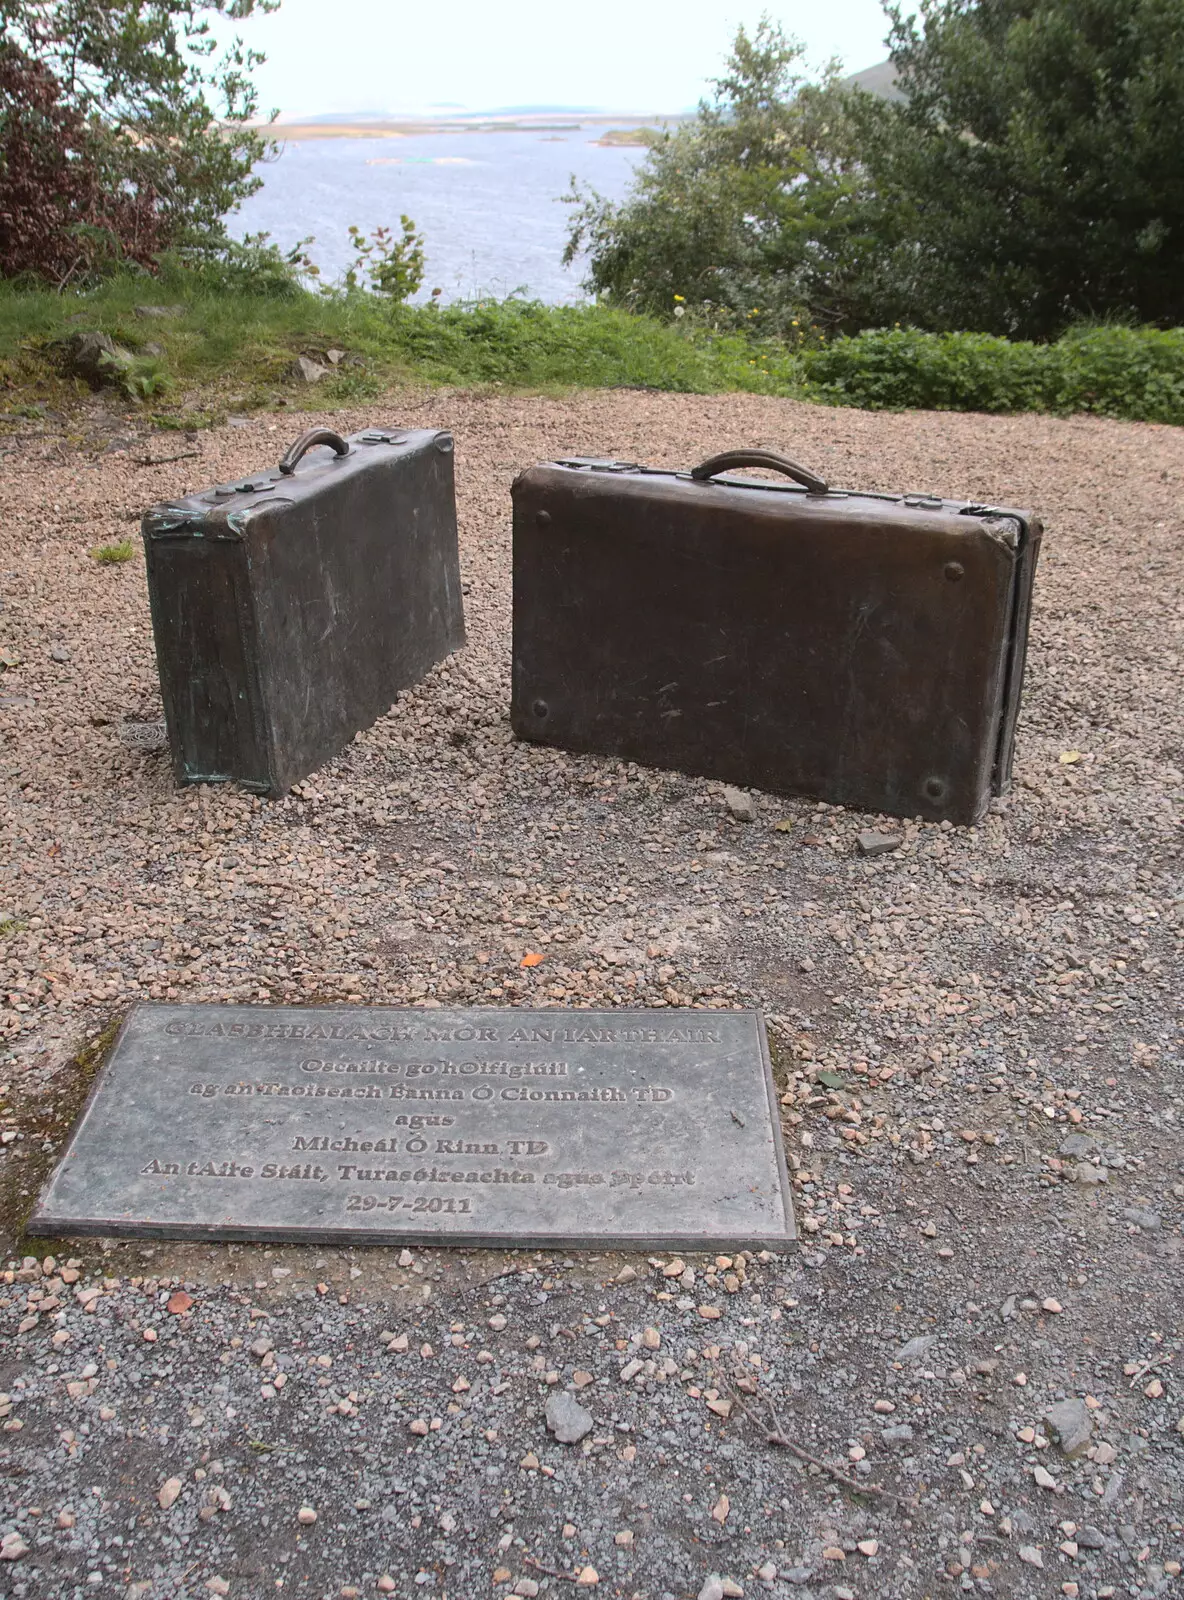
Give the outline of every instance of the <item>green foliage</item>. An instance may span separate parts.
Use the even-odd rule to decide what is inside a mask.
[[[423,236],[417,232],[413,221],[405,214],[400,216],[401,234],[396,237],[386,225],[376,228],[367,239],[358,227],[351,225],[348,231],[355,254],[355,261],[344,275],[344,286],[347,292],[359,290],[365,279],[371,291],[396,304],[410,299],[422,285],[425,265]]]
[[[1008,412],[1045,409],[1045,366],[1043,349],[1031,344],[1012,344],[996,336],[980,334],[933,335],[914,328],[867,331],[853,337],[841,337],[807,358],[804,369],[820,398],[870,409],[949,409]]]
[[[152,421],[162,428],[206,427],[231,411],[345,405],[377,397],[396,384],[496,385],[536,391],[599,386],[692,392],[750,391],[862,406],[998,411],[1092,412],[1122,418],[1184,424],[1184,331],[1099,325],[1075,328],[1051,346],[978,334],[930,334],[906,327],[826,340],[799,328],[791,341],[726,328],[691,314],[672,322],[603,305],[551,307],[515,299],[446,306],[390,305],[373,293],[322,294],[299,288],[281,295],[229,295],[209,290],[201,276],[170,265],[153,288],[155,297],[176,307],[176,315],[151,321],[151,336],[164,353],[132,360],[186,397],[183,406],[156,400]],[[8,415],[69,403],[74,392],[57,374],[54,346],[81,321],[110,335],[117,344],[133,347],[146,331],[134,308],[144,300],[144,279],[129,274],[113,278],[91,292],[75,294],[0,285],[0,379]],[[348,360],[312,389],[291,385],[292,357],[335,347],[348,352]]]
[[[95,561],[102,565],[115,565],[125,563],[133,558],[135,551],[132,541],[126,539],[120,541],[100,546],[91,550],[90,554]]]
[[[1116,316],[1163,326],[1184,321],[1184,194],[1178,156],[1184,134],[1184,0],[924,0],[919,22],[892,7],[891,54],[907,101],[889,110],[882,138],[865,153],[877,191],[892,204],[891,273],[899,276],[911,317],[934,328],[981,328],[1015,337],[1048,338],[1082,317]]]
[[[796,358],[777,341],[662,322],[600,305],[552,307],[518,300],[446,306],[388,306],[380,296],[362,293],[325,295],[303,290],[280,296],[211,293],[202,277],[169,264],[153,287],[153,299],[177,305],[177,316],[151,321],[151,338],[165,349],[159,363],[172,384],[188,396],[181,421],[191,427],[219,412],[273,405],[278,398],[315,406],[377,394],[392,383],[409,380],[456,384],[502,384],[536,388],[607,385],[699,392],[745,389],[766,393],[791,392],[796,382]],[[81,322],[129,345],[146,330],[134,307],[145,299],[143,279],[125,274],[82,294],[0,285],[0,360],[25,373],[30,386],[12,399],[45,398],[55,342]],[[311,390],[292,389],[288,376],[295,354],[322,354],[333,346],[348,352],[349,361]],[[165,427],[168,413],[155,417]]]
[[[871,331],[837,340],[803,356],[803,373],[809,393],[815,398],[868,409],[905,408],[994,412],[1094,413],[1131,420],[1184,424],[1184,330],[1097,326],[1072,329],[1055,343],[1011,342],[992,335],[961,333],[930,334],[911,328]]]
[[[131,400],[142,402],[165,395],[171,386],[166,370],[159,359],[154,357],[134,357],[131,362],[123,365],[118,375],[118,382],[124,394]]]
[[[220,45],[213,23],[274,9],[279,0],[0,0],[0,59],[8,69],[0,77],[0,211],[16,231],[36,233],[37,251],[27,260],[17,252],[6,253],[7,271],[30,270],[58,283],[114,270],[129,259],[150,265],[167,247],[200,254],[226,245],[225,216],[260,185],[254,164],[274,146],[247,123],[259,109],[250,73],[262,58],[235,39]]]
[[[103,383],[119,390],[127,399],[139,402],[165,394],[172,385],[161,359],[153,355],[139,355],[122,349],[116,354],[103,353],[97,361],[103,377]]]
[[[901,322],[932,330],[975,329],[1016,338],[1046,339],[1085,319],[1103,317],[1167,326],[1184,322],[1184,193],[1178,154],[1184,142],[1184,0],[922,0],[919,19],[890,6],[892,60],[907,98],[898,104],[844,89],[830,75],[810,84],[799,76],[800,48],[764,19],[753,38],[740,30],[725,73],[693,122],[662,138],[642,163],[631,195],[618,206],[577,190],[567,258],[590,251],[589,285],[614,303],[669,318],[679,302],[735,324],[755,314],[762,329],[784,333],[795,324],[849,332]]]
[[[318,271],[306,254],[305,247],[314,241],[307,237],[287,251],[271,242],[268,233],[246,235],[241,241],[228,238],[199,252],[176,252],[161,259],[167,277],[194,292],[212,295],[250,295],[265,298],[287,298],[303,293],[305,279],[317,277]]]
[[[588,286],[618,305],[667,318],[683,303],[716,323],[784,334],[813,322],[852,321],[859,309],[850,303],[874,223],[859,162],[854,102],[828,73],[818,85],[806,83],[797,71],[803,48],[764,18],[752,38],[741,27],[712,101],[702,103],[695,121],[661,136],[641,165],[632,195],[617,206],[575,185],[567,200],[575,206],[565,260],[590,252]],[[873,104],[864,120],[878,114]]]
[[[1058,364],[1057,387],[1049,394],[1049,409],[1061,412],[1092,412],[1118,418],[1184,425],[1184,329],[1129,328],[1116,325],[1069,330],[1052,348]]]
[[[434,381],[449,383],[493,383],[526,387],[589,386],[639,387],[682,392],[710,392],[731,388],[773,393],[793,383],[793,362],[780,347],[758,345],[739,336],[677,331],[653,319],[602,307],[555,307],[513,299],[501,302],[485,301],[439,308],[406,308],[391,326],[393,344],[406,364]]]

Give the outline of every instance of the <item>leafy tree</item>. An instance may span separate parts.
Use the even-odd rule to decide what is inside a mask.
[[[33,272],[60,283],[96,272],[121,259],[151,264],[163,248],[208,252],[227,243],[222,218],[260,185],[253,166],[272,148],[264,135],[245,124],[258,110],[250,73],[262,58],[237,39],[220,48],[213,24],[218,17],[236,21],[275,8],[279,0],[0,0],[0,275]]]
[[[854,306],[874,210],[858,155],[861,126],[879,116],[879,102],[869,102],[859,121],[854,101],[839,88],[832,68],[818,85],[805,81],[799,70],[803,48],[765,18],[751,37],[741,28],[712,100],[701,104],[693,122],[666,133],[651,148],[638,173],[633,193],[619,206],[573,188],[574,217],[565,259],[570,262],[586,249],[590,254],[589,286],[618,304],[668,317],[679,303],[710,307],[714,316],[786,332],[822,313],[832,322],[857,316]]]
[[[670,316],[679,297],[736,321],[750,319],[784,332],[807,321],[847,331],[905,321],[930,330],[968,329],[1041,340],[1084,318],[1118,318],[1171,326],[1184,321],[1184,0],[922,0],[919,18],[889,6],[891,55],[905,99],[897,104],[843,88],[830,73],[815,85],[799,77],[800,50],[765,20],[751,39],[741,30],[713,101],[650,151],[630,197],[619,207],[579,194],[567,258],[590,249],[590,286],[613,301]]]
[[[923,0],[919,20],[891,8],[890,51],[906,101],[890,111],[884,136],[864,152],[875,187],[897,217],[896,266],[910,281],[913,317],[933,328],[967,327],[1025,337],[1050,337],[1075,318],[1116,316],[1165,325],[1184,319],[1184,0]]]

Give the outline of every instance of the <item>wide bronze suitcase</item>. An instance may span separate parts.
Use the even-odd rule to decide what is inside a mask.
[[[623,462],[574,458],[532,467],[514,482],[513,729],[521,738],[879,812],[972,824],[1009,782],[1040,525],[1028,512],[930,497],[839,491],[781,455],[753,450],[717,455],[690,472],[658,471]],[[723,476],[744,467],[771,468],[795,481]]]
[[[180,783],[235,781],[255,791],[279,796],[389,709],[397,694],[464,642],[454,489],[452,436],[446,432],[368,430],[345,439],[326,429],[315,429],[298,439],[277,468],[150,509],[143,520],[149,591],[164,709],[176,775]]]

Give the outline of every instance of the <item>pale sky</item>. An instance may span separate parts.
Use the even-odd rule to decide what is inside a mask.
[[[426,5],[389,0],[283,0],[278,13],[251,21],[239,31],[269,58],[257,74],[263,111],[278,108],[285,116],[358,111],[413,111],[450,104],[467,111],[540,104],[594,107],[611,111],[670,112],[692,108],[720,68],[737,25],[755,26],[763,10],[805,43],[810,63],[838,56],[850,72],[884,60],[885,19],[879,0],[827,0],[821,5],[798,0],[762,5],[760,0],[680,0],[676,5],[649,0],[597,0],[578,8],[541,0],[432,0]]]

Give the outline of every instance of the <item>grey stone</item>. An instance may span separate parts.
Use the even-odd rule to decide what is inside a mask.
[[[68,663],[71,659],[71,655],[69,650],[64,644],[56,643],[50,646],[49,653],[51,660],[60,664]]]
[[[29,1227],[36,1234],[293,1241],[545,1245],[647,1249],[784,1246],[796,1236],[764,1026],[758,1012],[399,1009],[345,1005],[320,1008],[140,1004],[132,1009]]]
[[[295,361],[289,371],[291,377],[308,385],[314,385],[327,375],[329,369],[308,357],[301,354]]]
[[[550,1396],[545,1409],[546,1425],[560,1443],[575,1444],[584,1438],[593,1428],[593,1416],[568,1392],[560,1392]]]
[[[1057,1403],[1047,1409],[1043,1415],[1044,1424],[1056,1440],[1065,1456],[1074,1457],[1086,1449],[1092,1436],[1093,1426],[1090,1410],[1082,1399],[1072,1398]]]
[[[1095,1550],[1104,1548],[1106,1541],[1104,1534],[1093,1525],[1086,1525],[1078,1527],[1073,1537],[1081,1547]]]
[[[724,1600],[725,1591],[722,1579],[718,1574],[710,1574],[699,1591],[698,1600]]]
[[[1124,1220],[1137,1226],[1143,1231],[1158,1231],[1161,1226],[1161,1218],[1160,1214],[1146,1209],[1134,1207],[1123,1208],[1121,1213]]]
[[[79,330],[69,335],[62,346],[67,373],[80,377],[95,387],[110,383],[132,359],[131,352],[116,344],[108,335],[96,330]]]
[[[906,1423],[885,1427],[881,1432],[882,1443],[888,1445],[911,1443],[915,1435],[912,1426]]]
[[[1088,1162],[1079,1162],[1071,1170],[1071,1175],[1074,1181],[1086,1185],[1097,1185],[1107,1183],[1109,1179],[1109,1174],[1105,1168],[1095,1166]]]
[[[894,851],[902,845],[904,837],[871,831],[862,831],[857,836],[857,843],[860,853],[865,856],[874,856]]]
[[[1079,1133],[1071,1133],[1063,1139],[1059,1147],[1059,1153],[1062,1157],[1073,1158],[1088,1158],[1098,1149],[1096,1140],[1087,1135]]]
[[[187,307],[182,305],[139,305],[135,307],[135,314],[139,317],[146,319],[155,319],[159,320],[180,318],[186,315]]]
[[[746,791],[727,785],[722,793],[728,810],[733,817],[742,822],[751,822],[756,820],[756,811],[753,799]]]
[[[937,1336],[931,1335],[913,1337],[897,1351],[895,1359],[900,1362],[909,1362],[921,1359],[938,1343]]]

